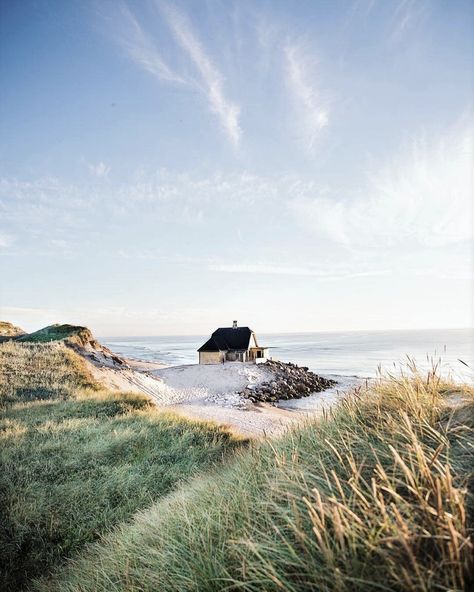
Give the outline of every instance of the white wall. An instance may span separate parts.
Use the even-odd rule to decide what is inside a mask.
[[[257,347],[257,344],[255,336],[253,332],[252,332],[249,343],[249,349],[255,347]]]

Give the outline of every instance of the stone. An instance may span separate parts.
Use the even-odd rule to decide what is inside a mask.
[[[312,393],[319,392],[334,385],[334,381],[320,377],[309,370],[308,367],[298,367],[296,364],[273,361],[268,361],[264,364],[272,372],[273,376],[272,380],[267,380],[259,385],[249,384],[240,394],[245,398],[253,402],[267,402],[274,403],[279,400],[286,400],[310,395]]]

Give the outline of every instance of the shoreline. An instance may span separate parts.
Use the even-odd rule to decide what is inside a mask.
[[[150,371],[159,370],[165,368],[171,367],[171,365],[158,361],[149,361],[130,358],[124,357],[126,358],[122,358],[125,362],[131,369],[143,372]]]
[[[161,360],[146,360],[127,356],[123,356],[119,354],[114,354],[122,359],[131,369],[144,372],[148,371],[152,372],[158,370],[169,368],[176,368],[193,366],[198,365],[198,362],[180,363],[167,363]],[[347,374],[329,373],[323,372],[309,368],[311,372],[314,372],[323,378],[333,380],[339,383],[351,383],[364,384],[375,379],[375,376],[352,374]],[[276,361],[285,363],[289,362],[270,358],[269,361]],[[301,368],[304,364],[292,362]]]
[[[404,330],[396,331],[372,330],[261,334],[261,338],[270,348],[270,358],[295,363],[299,366],[306,366],[319,375],[341,381],[351,378],[363,380],[377,378],[379,366],[387,374],[407,369],[408,360],[415,360],[418,370],[424,372],[432,371],[435,364],[446,379],[474,384],[474,350],[472,342],[472,329],[467,327],[455,329]],[[105,343],[114,351],[132,360],[149,361],[172,365],[192,364],[198,361],[196,350],[202,342],[202,337],[183,335],[184,336],[104,337]]]
[[[118,356],[105,346],[100,350],[82,349],[79,353],[84,357],[94,378],[106,387],[123,392],[140,392],[148,396],[160,410],[176,413],[186,418],[215,422],[241,437],[256,439],[279,436],[291,426],[310,417],[319,416],[342,400],[353,389],[339,383],[330,388],[301,398],[279,401],[273,404],[248,401],[237,394],[250,384],[258,385],[273,378],[271,371],[263,365],[247,364],[239,362],[229,362],[224,365],[208,365],[190,364],[174,366],[155,361],[148,361]],[[316,398],[317,403],[313,400],[308,404],[312,397]]]

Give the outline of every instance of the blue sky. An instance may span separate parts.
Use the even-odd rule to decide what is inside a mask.
[[[473,326],[472,251],[473,247],[472,176],[472,3],[459,0],[248,1],[28,1],[1,3],[0,34],[0,316],[30,330],[55,321],[88,324],[99,334],[202,334],[235,318],[261,332],[450,327]]]

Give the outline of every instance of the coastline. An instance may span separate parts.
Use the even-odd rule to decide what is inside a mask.
[[[377,378],[380,366],[384,373],[392,373],[407,366],[410,360],[415,360],[418,370],[425,372],[432,371],[435,364],[444,376],[458,382],[474,383],[474,333],[472,328],[467,327],[463,329],[440,329],[385,331],[376,330],[336,332],[284,333],[265,334],[259,335],[260,341],[270,348],[270,357],[303,366],[324,377],[335,377],[339,380]],[[192,364],[197,362],[197,350],[203,340],[203,336],[182,335],[178,336],[166,336],[102,337],[100,341],[123,357],[145,361],[157,361],[166,365]]]
[[[269,372],[263,365],[245,364],[238,362],[228,363],[224,366],[205,366],[194,364],[171,366],[158,361],[148,361],[120,357],[106,348],[98,351],[88,349],[80,352],[84,357],[95,380],[108,388],[124,392],[139,392],[148,396],[160,410],[172,412],[187,418],[216,422],[238,436],[258,439],[280,435],[289,427],[308,418],[320,415],[341,401],[351,389],[337,384],[333,387],[303,398],[277,402],[273,404],[245,400],[237,394],[250,383],[259,384],[266,379],[271,379]],[[299,406],[294,401],[302,402]]]
[[[147,581],[147,588],[155,589],[155,574],[168,574],[171,549],[181,564],[183,553],[191,559],[189,574],[195,574],[196,549],[201,549],[205,532],[205,549],[226,549],[229,538],[242,536],[242,515],[251,541],[257,536],[263,549],[274,539],[275,528],[300,529],[302,516],[309,533],[314,524],[305,504],[312,499],[327,509],[327,524],[334,518],[334,500],[342,522],[347,519],[362,541],[368,540],[367,557],[373,557],[372,532],[381,530],[380,541],[392,540],[399,523],[388,524],[384,505],[377,522],[370,522],[362,534],[359,528],[380,509],[380,485],[371,499],[373,476],[391,475],[381,483],[401,512],[406,512],[412,521],[403,523],[402,536],[435,523],[433,542],[450,540],[444,534],[453,528],[452,511],[458,506],[459,536],[470,531],[460,527],[471,506],[462,503],[463,490],[453,488],[453,477],[462,484],[470,467],[462,446],[472,421],[472,389],[444,382],[439,375],[392,376],[359,389],[338,407],[338,403],[348,394],[346,382],[313,396],[318,408],[292,408],[253,402],[244,391],[264,383],[287,396],[295,389],[285,372],[273,374],[281,378],[280,388],[274,387],[267,376],[277,365],[231,362],[224,364],[171,366],[122,358],[98,342],[87,329],[70,327],[67,339],[45,341],[52,331],[32,335],[29,341],[3,344],[4,376],[13,378],[13,389],[4,381],[3,397],[8,414],[5,483],[13,513],[3,538],[7,538],[9,553],[8,581],[39,581],[42,590],[65,589],[51,573],[66,582],[89,581],[80,589],[97,590],[97,576],[111,557],[102,589],[116,576],[129,583],[130,557],[146,558],[147,570],[136,572],[137,590]],[[438,529],[439,515],[427,501],[439,499],[442,476],[445,482],[447,522]],[[36,547],[38,558],[32,565],[22,551],[25,535]],[[432,487],[413,502],[413,485],[421,478]],[[287,372],[302,381],[301,394],[310,382],[290,364]],[[443,451],[447,428],[460,442]],[[197,559],[214,562],[212,569],[223,562],[206,552]],[[168,532],[177,532],[177,546],[160,536]],[[279,555],[275,565],[286,565],[295,555]],[[283,403],[308,405],[312,396]],[[118,538],[118,546],[110,549],[107,532]],[[301,500],[301,509],[289,516],[294,499]],[[412,471],[407,475],[403,469],[391,477],[398,462]],[[457,453],[451,465],[433,461],[441,455],[448,461]],[[75,556],[81,561],[79,569],[75,560],[63,569],[64,561]],[[24,497],[26,469],[32,483]],[[284,522],[272,522],[276,506]],[[99,539],[92,556],[87,545],[95,539]],[[147,580],[148,565],[155,566],[151,582]],[[427,428],[432,442],[425,454]],[[145,530],[135,530],[142,515]],[[356,564],[360,559],[359,544],[353,557]],[[338,537],[330,533],[329,544],[336,544]],[[347,494],[361,483],[357,496]],[[219,530],[209,530],[210,517]],[[312,553],[302,559],[312,566]],[[331,560],[328,572],[332,578],[334,564]],[[353,569],[349,569],[348,581],[353,582]],[[269,558],[279,549],[271,547]],[[420,560],[426,561],[426,554],[421,551]],[[103,507],[117,508],[112,514]],[[322,414],[322,421],[311,421]]]

